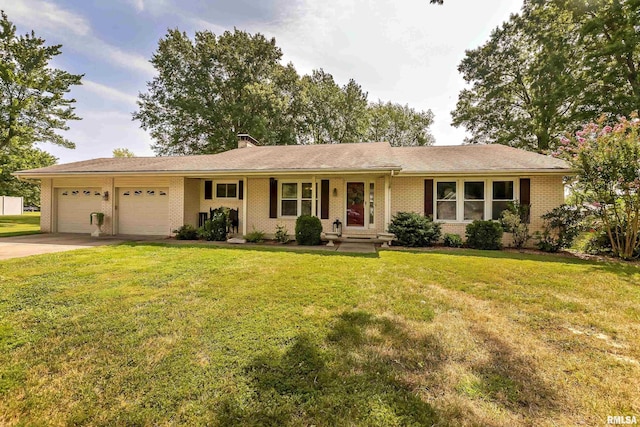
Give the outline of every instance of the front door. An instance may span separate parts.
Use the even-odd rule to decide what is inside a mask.
[[[365,182],[347,182],[346,187],[346,223],[347,227],[365,227],[368,222],[365,213],[366,212],[365,205]]]

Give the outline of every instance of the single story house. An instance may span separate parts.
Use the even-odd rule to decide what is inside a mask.
[[[218,154],[166,157],[102,158],[16,172],[20,179],[37,180],[41,183],[41,231],[46,232],[91,233],[90,212],[102,212],[105,216],[103,232],[110,235],[170,235],[183,224],[198,226],[200,213],[223,206],[239,210],[239,234],[244,235],[254,229],[273,235],[278,224],[285,225],[293,236],[296,218],[302,214],[317,215],[321,220],[324,231],[331,231],[334,221],[340,220],[346,237],[375,237],[377,233],[385,231],[393,215],[404,210],[432,216],[443,224],[443,232],[464,234],[466,225],[474,219],[497,219],[508,202],[517,200],[530,206],[532,232],[541,228],[540,215],[563,203],[564,197],[563,177],[571,173],[568,164],[559,159],[501,145],[482,145],[394,147],[385,142],[326,145],[261,146],[249,135],[240,135],[237,149]]]

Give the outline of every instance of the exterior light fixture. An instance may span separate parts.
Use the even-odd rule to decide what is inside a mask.
[[[106,191],[103,193],[102,200],[104,201],[108,201],[109,199],[109,193],[110,192]]]

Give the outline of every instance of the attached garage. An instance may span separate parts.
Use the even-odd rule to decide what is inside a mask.
[[[119,188],[117,192],[118,196],[117,206],[118,214],[118,234],[145,235],[168,235],[171,233],[169,221],[169,191],[168,187],[140,187]]]
[[[97,187],[93,188],[75,188],[60,188],[56,189],[57,209],[57,231],[61,233],[92,233],[93,227],[90,223],[90,214],[93,212],[101,212],[101,207],[102,197],[101,188]]]

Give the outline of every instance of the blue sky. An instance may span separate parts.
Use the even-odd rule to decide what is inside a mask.
[[[450,113],[464,84],[457,67],[467,49],[475,48],[484,42],[494,28],[520,9],[523,0],[447,0],[444,6],[429,5],[428,0],[259,0],[216,0],[206,1],[184,0],[0,0],[0,5],[21,33],[33,30],[50,44],[63,44],[62,53],[52,65],[74,73],[85,74],[83,86],[74,88],[71,95],[77,99],[77,112],[84,120],[72,122],[66,136],[77,144],[75,151],[45,144],[41,147],[59,158],[62,163],[98,157],[110,157],[114,147],[127,147],[140,157],[152,155],[150,137],[131,119],[138,93],[146,91],[146,82],[153,78],[154,68],[148,63],[159,41],[170,28],[178,28],[192,36],[195,31],[207,29],[217,34],[235,27],[252,33],[259,32],[276,39],[286,62],[292,62],[300,74],[310,73],[313,69],[323,68],[343,84],[353,77],[368,93],[370,102],[378,100],[406,103],[417,109],[431,109],[436,116],[432,131],[438,145],[460,144],[465,136],[464,130],[451,127]]]

